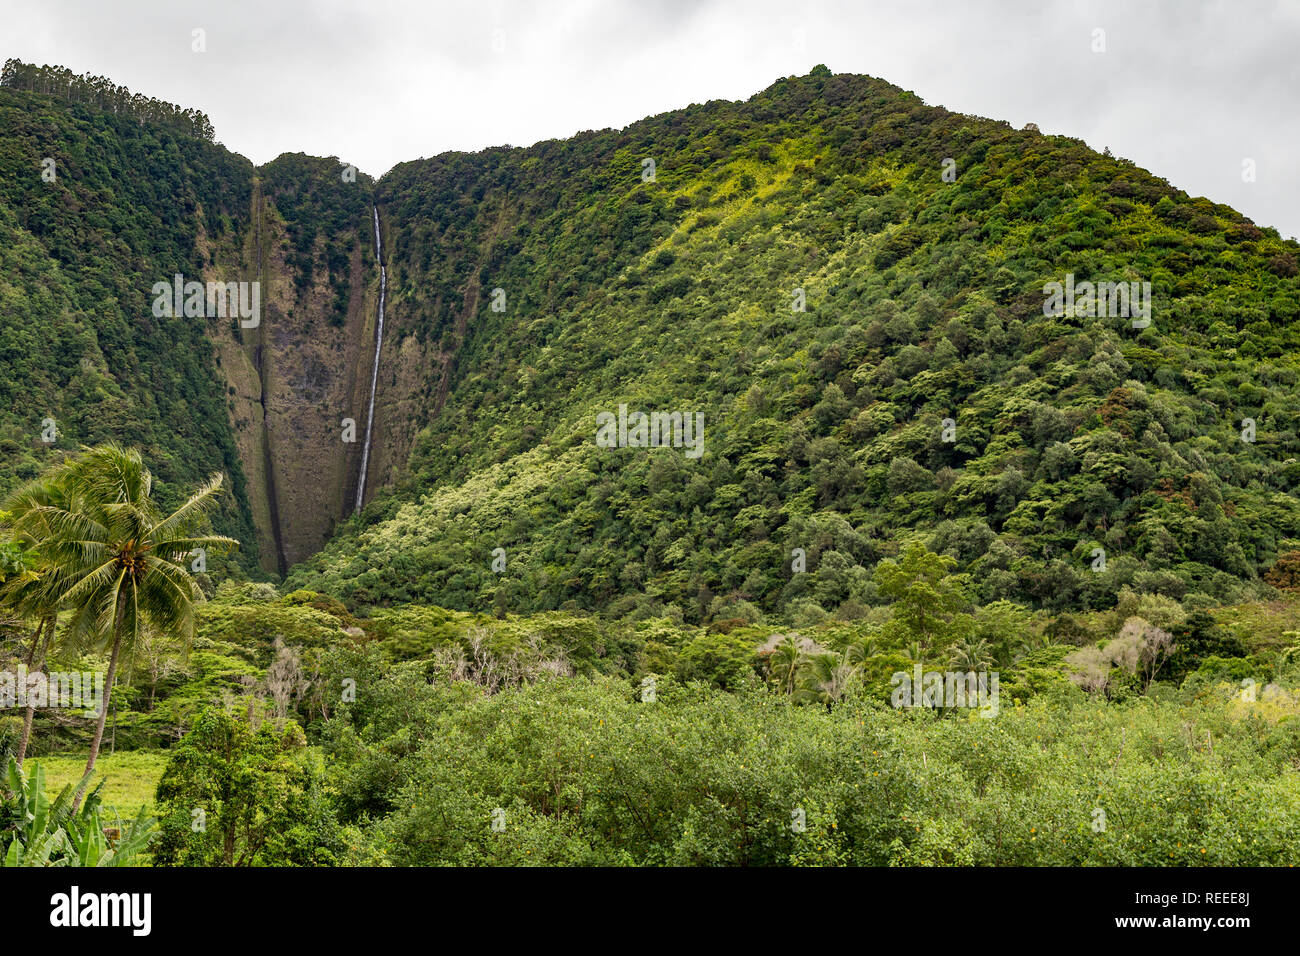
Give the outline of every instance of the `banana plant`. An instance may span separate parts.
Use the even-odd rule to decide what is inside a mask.
[[[153,837],[154,821],[141,806],[134,821],[125,828],[116,828],[121,835],[111,842],[106,834],[108,829],[100,826],[101,821],[97,811],[87,817],[84,808],[67,829],[67,839],[76,856],[77,862],[68,864],[76,866],[130,866],[134,858],[145,851]]]
[[[29,777],[19,768],[12,756],[8,762],[5,776],[13,796],[9,802],[14,835],[0,855],[0,866],[128,866],[146,850],[153,836],[155,822],[142,808],[133,822],[124,829],[118,828],[120,835],[116,840],[109,840],[102,823],[100,805],[103,782],[96,786],[79,809],[73,810],[74,795],[88,783],[89,774],[77,784],[65,786],[52,802],[48,798],[43,767],[37,761]],[[5,846],[0,834],[0,848]]]
[[[66,834],[62,827],[50,828],[51,808],[45,786],[44,768],[37,763],[29,779],[19,768],[11,756],[6,767],[6,780],[11,793],[16,833],[3,856],[4,866],[48,866],[52,855],[67,845]]]

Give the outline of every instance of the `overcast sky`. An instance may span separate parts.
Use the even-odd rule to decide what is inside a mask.
[[[107,76],[135,91],[207,112],[222,143],[261,164],[288,150],[342,158],[377,177],[397,163],[442,152],[566,137],[581,130],[624,126],[645,116],[716,98],[744,99],[783,77],[824,62],[832,71],[872,74],[918,94],[928,103],[1077,137],[1144,166],[1190,193],[1224,202],[1291,237],[1300,235],[1300,108],[1300,0],[855,0],[543,0],[539,2],[403,0],[0,0],[0,54]],[[1243,182],[1244,159],[1255,160],[1256,182]],[[206,52],[193,52],[195,29],[203,29]]]

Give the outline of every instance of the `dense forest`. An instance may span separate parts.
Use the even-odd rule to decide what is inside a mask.
[[[153,283],[177,273],[199,275],[207,261],[195,227],[214,235],[247,228],[251,163],[164,123],[142,122],[137,114],[100,108],[97,100],[22,92],[24,85],[46,74],[15,71],[11,60],[0,93],[0,335],[0,491],[9,490],[81,445],[115,439],[145,450],[163,486],[196,481],[218,468],[231,474],[235,488],[223,523],[236,537],[254,542],[252,520],[243,499],[243,477],[206,328],[182,317],[158,317],[151,309]]]
[[[570,139],[402,163],[376,182],[337,161],[289,153],[260,169],[216,144],[201,113],[148,106],[106,81],[10,62],[0,92],[0,666],[110,674],[104,720],[57,708],[0,709],[0,860],[104,860],[162,865],[1280,865],[1300,851],[1300,332],[1300,245],[1080,141],[932,107],[885,81],[815,69],[740,102],[715,101]],[[346,495],[275,486],[277,455],[307,454],[282,423],[321,430],[295,484],[357,454],[335,435],[376,360],[383,487],[352,517]],[[255,276],[273,285],[261,330],[152,315],[149,288],[171,274]],[[598,422],[629,410],[701,421],[697,447],[602,447]],[[1052,310],[1051,287],[1123,282],[1150,287],[1149,313],[1120,314],[1083,299]],[[281,574],[258,551],[310,518],[331,531],[321,549]],[[978,702],[899,697],[913,673],[990,677]],[[373,355],[377,282],[372,217],[378,217],[387,265],[390,345]],[[275,380],[264,362],[270,348],[314,357]],[[24,809],[67,786],[39,834]],[[125,586],[153,599],[138,615],[113,615]],[[130,555],[116,590],[107,589],[104,555]],[[115,846],[90,839],[116,820]]]
[[[133,119],[138,122],[168,127],[180,133],[210,141],[214,140],[214,130],[208,117],[197,110],[184,108],[139,94],[133,94],[126,87],[113,84],[107,77],[75,74],[67,68],[49,65],[38,67],[12,58],[6,61],[0,73],[0,86],[54,96],[75,103],[83,104]]]
[[[1224,207],[1189,197],[1126,161],[1094,153],[1078,142],[936,109],[876,79],[818,74],[783,81],[745,103],[713,103],[562,142],[403,164],[379,183],[380,202],[391,211],[395,285],[454,370],[449,398],[415,442],[405,482],[290,579],[365,606],[420,600],[462,609],[572,609],[685,620],[855,618],[879,602],[868,571],[915,533],[974,577],[978,597],[1058,610],[1110,608],[1123,587],[1204,603],[1241,600],[1299,535],[1296,366],[1300,249]],[[592,447],[597,413],[628,408],[703,412],[708,435],[702,457]],[[1147,280],[1154,290],[1149,327],[1084,313],[1044,316],[1045,283]],[[505,574],[494,573],[490,553],[499,546],[509,556]],[[805,552],[807,574],[792,572],[793,549]],[[642,181],[642,157],[655,160],[655,181]],[[495,311],[486,290],[502,289],[506,308]]]

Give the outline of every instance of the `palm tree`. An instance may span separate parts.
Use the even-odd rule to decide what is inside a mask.
[[[797,699],[830,705],[843,699],[856,683],[862,666],[863,650],[860,645],[850,645],[840,654],[832,652],[819,654],[807,658],[801,673],[801,685],[796,695]]]
[[[954,646],[951,664],[956,670],[964,672],[979,672],[984,671],[994,664],[994,656],[988,642],[982,639],[964,638]]]
[[[68,509],[74,507],[64,484],[53,475],[35,481],[14,493],[6,503],[6,519],[19,535],[15,545],[20,548],[22,569],[8,578],[0,595],[0,603],[10,608],[23,618],[35,619],[36,623],[25,663],[27,676],[44,666],[42,647],[48,648],[53,642],[61,593],[59,577],[56,569],[42,563],[39,545],[50,537],[51,531],[44,519],[47,508]],[[18,769],[22,768],[34,721],[35,705],[29,703],[25,711],[23,729],[15,758]]]
[[[1017,650],[1016,659],[1038,650],[1044,649],[1052,644],[1052,638],[1043,631],[1034,631],[1023,638]]]
[[[796,686],[796,674],[803,658],[795,635],[786,635],[772,652],[768,659],[768,665],[770,677],[782,693],[793,694]]]
[[[152,477],[137,452],[110,443],[91,450],[63,467],[55,480],[66,482],[67,502],[33,507],[18,523],[20,528],[37,527],[48,535],[39,544],[40,557],[56,582],[60,605],[70,611],[62,640],[78,652],[107,647],[110,651],[105,693],[85,770],[90,775],[97,760],[122,648],[134,649],[146,629],[178,632],[185,640],[192,634],[194,604],[202,600],[201,590],[184,563],[196,549],[220,551],[239,547],[235,539],[198,533],[221,488],[223,477],[216,474],[170,516],[163,517],[152,497]],[[84,780],[73,805],[79,805],[85,786]]]

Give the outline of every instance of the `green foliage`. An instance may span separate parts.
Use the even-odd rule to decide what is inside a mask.
[[[171,637],[183,646],[193,632],[194,607],[204,596],[185,565],[197,549],[218,552],[239,546],[235,540],[205,533],[208,517],[224,478],[216,474],[170,514],[164,515],[153,495],[153,478],[138,452],[109,444],[88,450],[18,490],[6,502],[13,530],[30,548],[33,569],[9,582],[0,593],[0,603],[39,621],[28,663],[43,630],[47,630],[62,653],[77,655],[102,649],[109,651],[104,698],[90,745],[86,775],[94,769],[114,692],[120,653],[125,649],[129,656]],[[67,612],[62,631],[55,630],[61,612]]]
[[[12,60],[0,92],[0,338],[5,374],[0,379],[0,493],[8,492],[83,446],[114,440],[141,449],[153,465],[162,507],[179,507],[186,491],[217,470],[231,476],[232,495],[217,515],[217,526],[244,541],[255,541],[242,467],[228,416],[226,393],[213,360],[212,332],[201,319],[153,316],[151,287],[177,273],[199,278],[210,264],[205,244],[248,228],[253,165],[187,129],[163,118],[163,104],[132,96],[96,81],[84,97],[70,74],[35,71],[36,80],[12,80]],[[55,161],[53,182],[41,176],[45,159]],[[247,567],[256,567],[256,552],[245,556]]]
[[[305,737],[296,723],[264,721],[256,728],[217,707],[203,712],[188,735],[174,748],[157,791],[160,832],[154,855],[157,865],[225,866],[330,864],[338,847],[328,811],[320,797],[320,771],[305,751]]]
[[[189,732],[171,751],[157,793],[165,830],[159,861],[220,864],[233,838],[232,861],[256,865],[360,864],[771,865],[1050,865],[1275,864],[1300,848],[1300,792],[1294,785],[1300,700],[1300,668],[1267,644],[1247,658],[1204,657],[1180,690],[1164,683],[1091,699],[1067,680],[1069,645],[1041,644],[1034,618],[1009,603],[974,608],[975,632],[951,651],[971,654],[1007,621],[1021,634],[1001,672],[1001,709],[994,719],[891,710],[889,675],[913,665],[878,621],[829,622],[793,635],[744,626],[723,634],[651,618],[634,627],[588,618],[576,634],[616,632],[643,651],[608,674],[585,677],[539,666],[557,660],[558,645],[519,641],[568,615],[498,621],[434,608],[402,607],[365,621],[365,637],[336,633],[321,646],[302,648],[311,686],[294,711],[318,748],[307,747],[295,720],[250,723],[203,702],[226,699],[235,712],[267,713],[273,703],[266,680],[275,656],[267,622],[293,627],[285,612],[302,613],[310,634],[317,611],[313,596],[264,594],[253,587],[228,588],[204,609],[186,677],[160,689],[152,714],[196,708],[202,716],[181,718]],[[936,569],[926,587],[946,587],[942,564],[905,548],[901,565]],[[396,639],[426,626],[446,631],[417,655]],[[1117,610],[1078,616],[1081,631],[1107,633]],[[1300,606],[1272,607],[1277,626],[1300,631]],[[1173,612],[1155,596],[1132,595],[1132,606]],[[1185,620],[1194,633],[1219,634],[1194,611]],[[654,700],[644,700],[639,677],[656,673]],[[207,832],[194,832],[194,809],[205,809]],[[783,679],[778,658],[787,647],[793,672]],[[1242,680],[1257,684],[1258,700],[1243,699]],[[213,623],[222,639],[205,639],[203,619]],[[804,831],[790,829],[795,810],[804,812]],[[1105,812],[1106,830],[1092,829],[1098,807]]]
[[[359,173],[356,182],[345,182],[339,172],[341,167],[336,158],[325,159],[286,153],[259,170],[264,195],[272,201],[277,212],[285,220],[290,243],[286,260],[300,294],[310,287],[317,268],[327,273],[330,296],[326,318],[332,325],[341,325],[346,315],[351,283],[348,267],[352,245],[345,236],[370,236],[371,224],[369,177]]]
[[[354,809],[348,860],[362,864],[849,865],[1274,865],[1286,863],[1300,847],[1300,790],[1289,767],[1300,754],[1285,725],[1250,718],[1231,697],[1215,694],[1193,702],[1106,705],[1069,690],[1004,709],[995,719],[920,719],[851,701],[834,708],[801,707],[762,691],[734,694],[662,681],[654,703],[644,703],[620,681],[548,680],[489,696],[466,696],[444,683],[421,686],[409,669],[376,688],[384,732],[349,734],[349,765],[369,770],[348,782],[349,793],[386,793],[385,802]],[[407,725],[399,716],[414,700],[418,720]],[[797,810],[803,810],[803,832],[791,825]]]
[[[392,281],[413,335],[453,358],[442,399],[414,442],[408,477],[289,580],[342,598],[353,609],[423,603],[486,614],[571,609],[637,619],[677,614],[692,626],[755,616],[805,627],[827,617],[853,621],[884,601],[872,572],[906,533],[953,560],[974,604],[1008,601],[1031,610],[1109,610],[1123,589],[1216,603],[1253,601],[1267,592],[1258,578],[1300,532],[1300,506],[1292,495],[1298,431],[1300,277],[1277,263],[1300,250],[1227,208],[1190,197],[1128,162],[1092,152],[1081,143],[931,107],[877,79],[820,73],[785,79],[744,103],[712,103],[561,141],[400,164],[376,186],[388,223]],[[704,454],[594,446],[595,415],[626,402],[632,410],[700,410],[706,418]],[[1045,282],[1147,280],[1155,291],[1151,327],[1081,314],[1043,315]],[[955,641],[969,624],[955,608],[939,613],[953,633],[916,632],[921,643]],[[507,572],[494,574],[487,554],[496,546],[510,554]],[[506,312],[488,307],[492,287],[509,290]],[[953,156],[958,177],[945,183],[936,157]],[[1260,422],[1256,442],[1241,441],[1242,418]],[[793,548],[806,552],[806,574],[790,570]],[[655,182],[640,179],[643,157],[656,160]],[[793,289],[805,291],[805,311],[792,310]]]
[[[931,553],[917,541],[906,546],[898,561],[887,559],[877,565],[874,575],[880,594],[893,602],[891,623],[902,643],[917,642],[923,654],[946,647],[971,629],[972,623],[969,615],[961,613],[968,604],[962,581],[947,574],[957,562],[953,557]]]
[[[675,672],[678,679],[684,681],[701,681],[726,690],[737,690],[742,686],[747,675],[751,674],[755,662],[753,645],[744,638],[725,634],[705,633],[696,637],[684,645],[677,656]]]
[[[1177,646],[1161,675],[1179,681],[1187,672],[1200,668],[1203,662],[1212,658],[1241,658],[1247,656],[1247,649],[1241,640],[1218,625],[1210,614],[1203,610],[1196,610],[1172,631]]]
[[[56,96],[72,102],[89,104],[141,123],[149,123],[172,128],[184,134],[212,141],[215,133],[207,116],[196,110],[186,110],[173,104],[134,94],[124,87],[112,85],[105,77],[96,77],[89,74],[78,76],[66,68],[46,66],[38,67],[12,58],[6,61],[0,75],[0,86]]]
[[[19,769],[15,760],[10,757],[6,767],[7,796],[0,803],[0,866],[10,867],[29,866],[134,866],[146,851],[154,835],[154,820],[141,808],[134,820],[125,826],[105,827],[100,809],[102,782],[93,789],[79,808],[73,806],[75,792],[84,788],[89,779],[88,773],[77,788],[70,783],[51,801],[46,791],[44,769],[40,762],[36,762],[29,775]],[[6,830],[13,833],[6,843],[3,837]]]

